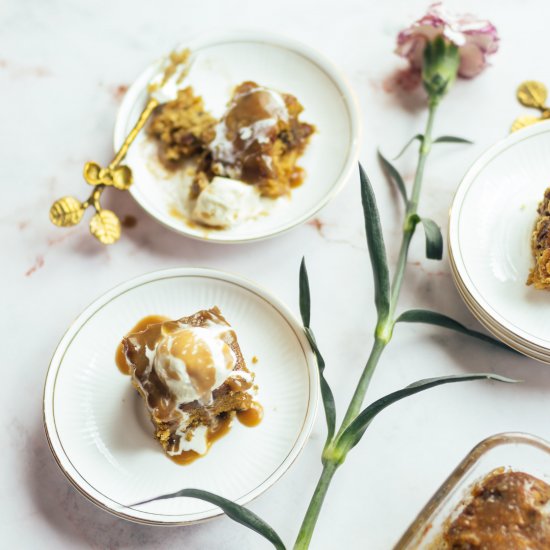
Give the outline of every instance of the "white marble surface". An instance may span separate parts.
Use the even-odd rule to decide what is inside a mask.
[[[2,102],[0,149],[3,200],[0,209],[2,240],[2,311],[3,358],[0,493],[0,527],[3,543],[14,548],[121,548],[252,549],[268,547],[259,537],[227,519],[187,528],[155,528],[131,524],[103,512],[77,494],[56,466],[43,435],[41,411],[42,387],[50,355],[69,323],[92,299],[123,280],[151,270],[175,266],[206,266],[236,271],[266,286],[297,310],[297,274],[301,255],[307,256],[313,295],[313,324],[327,360],[327,374],[342,413],[368,353],[374,320],[371,273],[364,238],[357,176],[316,220],[271,241],[239,246],[211,245],[187,240],[164,229],[145,217],[129,196],[110,196],[114,210],[140,218],[135,228],[126,230],[119,244],[107,249],[93,242],[84,227],[61,231],[48,223],[47,210],[57,196],[84,193],[81,165],[91,158],[103,163],[109,160],[113,122],[123,89],[148,63],[175,43],[211,27],[259,29],[286,33],[324,51],[349,75],[361,103],[365,135],[361,158],[376,188],[391,261],[395,261],[401,208],[386,183],[374,158],[377,145],[392,154],[423,127],[425,113],[411,97],[404,100],[386,90],[387,77],[402,63],[391,53],[398,29],[425,9],[425,1],[366,2],[362,0],[253,2],[244,0],[195,2],[178,0],[154,2],[134,1],[3,0],[0,19],[0,86]],[[486,370],[522,378],[525,383],[512,387],[480,382],[435,389],[395,405],[379,417],[335,477],[312,544],[313,549],[352,548],[389,549],[443,479],[470,448],[485,436],[507,430],[524,430],[550,439],[548,408],[549,368],[440,330],[415,326],[399,327],[373,379],[369,400],[423,377]],[[548,4],[543,1],[448,1],[456,10],[471,9],[494,20],[503,42],[491,68],[473,82],[459,82],[441,108],[436,124],[436,134],[455,134],[475,139],[473,147],[441,145],[429,160],[421,211],[445,227],[452,194],[465,170],[484,149],[506,134],[513,117],[525,111],[514,101],[515,86],[526,77],[550,82],[550,76],[545,58]],[[270,522],[287,542],[293,540],[318,475],[324,430],[322,414],[304,453],[279,483],[250,506]],[[440,263],[424,260],[422,237],[416,236],[401,305],[435,308],[477,327],[453,287],[447,257]],[[398,163],[409,182],[415,165],[412,151]]]

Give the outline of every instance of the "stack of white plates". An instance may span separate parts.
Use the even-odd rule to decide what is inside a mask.
[[[550,121],[539,123],[511,135],[491,148],[479,158],[467,173],[458,189],[451,209],[449,231],[449,254],[453,275],[458,291],[473,314],[493,335],[523,354],[546,363],[550,363],[550,291],[536,289],[525,284],[533,262],[530,239],[536,219],[538,203],[542,200],[545,189],[550,186]]]

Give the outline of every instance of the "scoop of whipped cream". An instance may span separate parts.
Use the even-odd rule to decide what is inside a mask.
[[[205,454],[208,448],[207,435],[207,427],[203,425],[196,426],[189,434],[188,429],[190,418],[189,414],[181,410],[179,406],[197,400],[206,405],[212,401],[212,392],[219,387],[229,378],[235,376],[250,380],[251,374],[245,371],[234,371],[236,356],[228,343],[230,327],[216,324],[209,324],[200,327],[188,325],[173,329],[163,327],[163,335],[155,350],[151,350],[152,367],[159,380],[169,393],[176,410],[181,417],[176,433],[178,437],[177,444],[173,449],[165,451],[170,455],[178,455],[183,451],[192,450],[199,454]]]
[[[179,405],[198,400],[206,404],[211,401],[213,391],[224,383],[231,374],[236,362],[235,354],[223,338],[228,331],[228,327],[212,324],[200,327],[192,326],[181,327],[173,331],[167,330],[158,345],[152,362],[153,368],[159,379],[172,396],[174,401]]]
[[[235,226],[258,214],[261,210],[260,197],[259,193],[255,186],[236,180],[215,176],[212,181],[199,195],[191,215],[193,220],[212,227],[227,228]]]

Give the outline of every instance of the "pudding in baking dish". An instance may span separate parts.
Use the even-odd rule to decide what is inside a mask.
[[[550,485],[539,479],[526,473],[498,469],[490,474],[474,487],[461,512],[451,517],[441,539],[434,545],[433,550],[544,550],[550,548]]]

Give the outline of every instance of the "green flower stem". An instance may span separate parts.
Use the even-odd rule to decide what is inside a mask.
[[[394,316],[399,298],[407,262],[410,244],[418,222],[417,212],[425,164],[432,146],[432,130],[438,99],[431,98],[429,105],[429,113],[425,132],[420,146],[418,163],[411,196],[406,209],[402,240],[394,276],[392,282],[389,313],[385,319],[378,318],[375,334],[375,339],[371,352],[337,434],[327,445],[323,454],[323,469],[300,529],[294,548],[296,550],[306,550],[309,546],[318,517],[326,494],[333,477],[338,467],[344,462],[347,451],[339,443],[339,439],[343,432],[359,414],[369,385],[379,360],[386,346],[391,339],[393,328],[395,321]]]
[[[392,283],[389,317],[393,326],[394,320],[394,316],[402,286],[402,282],[407,262],[409,248],[411,240],[416,228],[417,220],[417,212],[425,165],[428,156],[432,145],[432,131],[435,114],[438,103],[436,100],[431,100],[429,107],[429,113],[425,132],[420,146],[418,163],[411,196],[407,206],[403,230],[403,235],[399,254],[396,269]]]
[[[364,398],[372,376],[384,349],[388,342],[376,337],[371,352],[364,369],[345,416],[343,420],[337,435],[336,440],[358,414],[360,412]]]
[[[419,157],[411,198],[407,205],[402,240],[395,273],[392,283],[389,314],[387,319],[378,319],[375,341],[371,353],[338,433],[337,438],[353,420],[360,411],[367,390],[374,371],[384,348],[390,340],[395,322],[394,317],[402,285],[411,240],[416,228],[417,211],[424,169],[427,157],[431,149],[432,139],[431,135],[437,102],[431,101],[429,109],[429,114],[425,133],[420,146]]]
[[[318,517],[325,497],[331,481],[339,464],[328,460],[323,466],[323,470],[309,505],[305,516],[297,539],[293,550],[306,550],[309,546]]]

